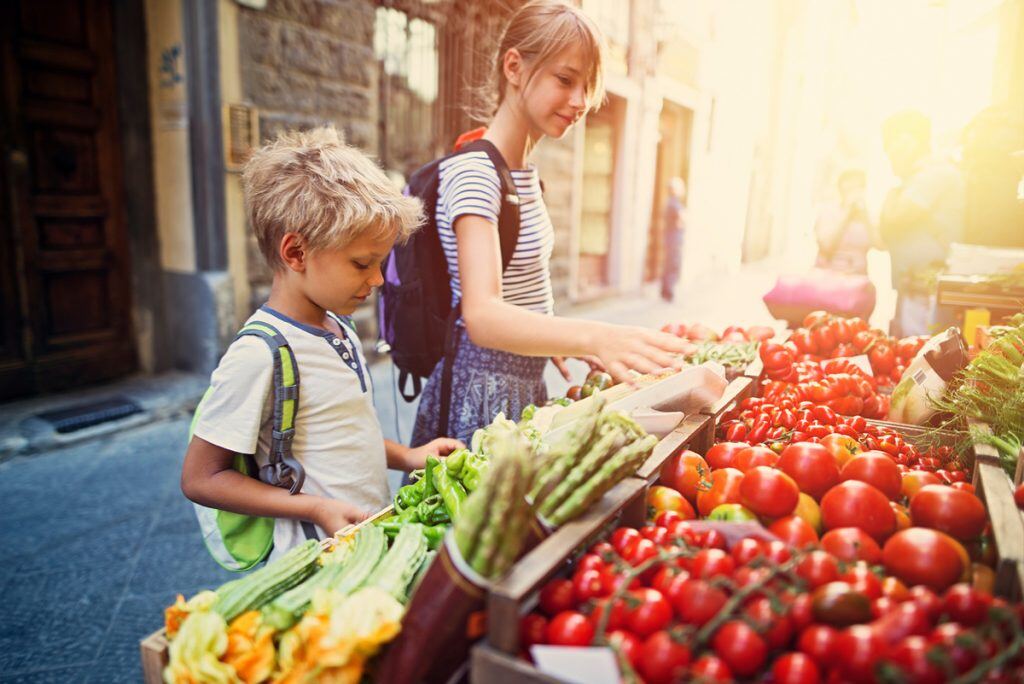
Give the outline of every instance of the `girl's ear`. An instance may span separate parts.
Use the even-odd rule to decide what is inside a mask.
[[[521,84],[523,73],[523,63],[522,56],[516,48],[510,48],[505,54],[503,60],[503,72],[507,83],[518,88]]]
[[[293,232],[288,232],[282,238],[279,247],[279,256],[287,268],[298,273],[304,272],[306,264],[307,249],[304,238],[298,234]]]

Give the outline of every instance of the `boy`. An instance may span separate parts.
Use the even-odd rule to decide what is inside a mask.
[[[273,424],[273,364],[266,342],[248,335],[234,340],[211,377],[211,391],[204,399],[183,464],[181,487],[186,497],[201,505],[237,513],[275,518],[273,559],[307,538],[301,521],[313,522],[319,536],[328,536],[384,507],[390,498],[385,469],[410,470],[423,467],[427,454],[445,454],[463,445],[452,439],[438,439],[414,450],[384,439],[373,405],[372,387],[357,335],[339,316],[349,315],[382,283],[381,264],[396,240],[405,240],[419,227],[419,200],[402,196],[376,165],[354,148],[347,146],[333,128],[287,133],[254,153],[243,174],[249,222],[274,279],[269,299],[248,321],[268,323],[285,337],[296,358],[301,391],[291,452],[306,472],[300,494],[264,483],[232,469],[234,453],[255,454],[258,465],[267,463]]]

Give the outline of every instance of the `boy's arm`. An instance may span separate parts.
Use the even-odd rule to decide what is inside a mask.
[[[331,534],[351,524],[365,519],[369,514],[346,502],[330,498],[300,493],[293,495],[283,488],[271,486],[234,470],[233,465],[234,453],[194,435],[189,444],[182,469],[181,490],[187,498],[198,504],[240,514],[310,521]]]
[[[390,440],[384,440],[388,468],[407,472],[425,467],[427,455],[444,456],[459,448],[464,448],[464,444],[458,440],[449,438],[438,438],[420,447],[411,448]]]

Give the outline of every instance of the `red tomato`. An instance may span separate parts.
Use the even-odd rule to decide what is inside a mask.
[[[822,438],[820,444],[826,448],[832,455],[836,462],[837,466],[841,469],[851,460],[861,452],[861,447],[855,438],[844,434],[836,433],[832,433]]]
[[[967,492],[971,494],[976,494],[974,486],[970,483],[963,481],[954,481],[950,486],[958,490]]]
[[[697,506],[701,516],[707,516],[717,506],[724,503],[739,503],[740,499],[739,489],[743,478],[743,473],[734,468],[727,467],[713,471],[710,478],[711,487],[704,491],[700,491],[697,496]]]
[[[873,667],[884,654],[887,648],[886,642],[868,625],[853,625],[840,632],[836,640],[834,655],[838,671],[846,680],[854,682],[874,682]]]
[[[734,467],[745,473],[754,467],[763,465],[766,466],[774,466],[777,462],[779,458],[779,454],[767,447],[761,446],[752,446],[741,450],[737,453],[732,467]]]
[[[980,535],[988,521],[987,513],[983,504],[976,495],[944,485],[928,485],[921,488],[910,504],[910,514],[915,525],[937,529],[960,540],[969,541]]]
[[[689,572],[674,565],[665,565],[655,572],[650,583],[651,587],[658,590],[667,597],[668,590],[674,580],[680,575],[684,575],[689,576]]]
[[[940,684],[947,680],[942,668],[934,663],[928,652],[934,647],[923,636],[909,636],[894,645],[885,656],[885,662],[899,672],[903,677],[902,681],[911,682],[915,684]]]
[[[806,555],[797,565],[795,569],[797,575],[806,581],[810,590],[816,589],[818,587],[838,579],[839,572],[838,563],[832,555],[824,551],[816,550]]]
[[[974,668],[977,664],[980,657],[982,646],[978,637],[961,625],[954,623],[945,623],[936,627],[929,636],[929,641],[938,646],[948,655],[957,673],[962,674]]]
[[[611,543],[615,550],[621,555],[625,547],[632,541],[640,539],[639,531],[634,528],[628,527],[620,527],[614,531],[611,537]]]
[[[789,605],[789,617],[795,632],[799,632],[808,627],[813,622],[813,603],[812,596],[807,593],[802,593],[793,598]]]
[[[823,526],[829,530],[844,527],[858,527],[879,542],[883,542],[895,531],[897,524],[896,516],[887,497],[876,488],[868,484],[854,480],[850,480],[834,486],[822,499],[821,504]]]
[[[801,491],[805,492],[819,501],[829,489],[839,482],[839,469],[831,453],[823,446],[810,442],[803,442],[790,445],[784,449],[777,464],[778,468],[793,478]]]
[[[856,591],[866,596],[870,599],[876,599],[881,597],[883,592],[881,579],[873,572],[868,564],[862,561],[846,568],[839,576],[839,580],[848,584]]]
[[[726,664],[733,673],[741,677],[748,677],[753,675],[761,669],[767,657],[768,647],[765,641],[757,632],[744,622],[739,620],[726,621],[717,631],[712,639],[712,645],[715,652]]]
[[[766,597],[758,597],[749,601],[744,609],[744,613],[750,620],[752,625],[765,640],[770,650],[775,650],[783,648],[789,643],[793,633],[793,626],[785,611],[777,612],[773,609],[771,600]]]
[[[664,527],[656,525],[650,525],[642,528],[640,531],[642,537],[651,541],[656,545],[660,546],[666,543],[668,536],[668,530]]]
[[[790,336],[790,340],[801,354],[814,354],[818,351],[816,343],[811,332],[805,329],[798,329]]]
[[[641,642],[635,635],[623,630],[615,630],[609,632],[607,636],[608,643],[620,653],[629,663],[635,670],[639,664],[641,656]]]
[[[705,654],[696,660],[689,670],[689,677],[686,681],[697,681],[706,683],[711,682],[734,682],[732,673],[726,664],[721,658],[709,654]]]
[[[786,562],[791,558],[790,550],[784,542],[777,540],[772,540],[764,544],[766,558],[774,563],[779,564]]]
[[[596,554],[591,552],[584,555],[579,561],[576,566],[577,572],[584,570],[592,570],[603,571],[607,565],[603,559]]]
[[[704,458],[693,451],[685,450],[670,457],[661,471],[660,483],[673,488],[679,492],[691,503],[695,503],[700,481],[708,478],[710,474],[710,468]]]
[[[672,617],[672,607],[661,593],[654,589],[648,588],[642,588],[629,591],[627,595],[625,621],[626,628],[638,636],[644,638],[667,626]]]
[[[727,577],[731,576],[735,567],[735,561],[727,552],[720,549],[704,549],[696,554],[692,559],[689,565],[690,576],[700,579],[709,579],[715,576],[722,576]]]
[[[742,442],[720,442],[711,447],[706,454],[706,462],[712,470],[732,467],[738,453],[750,445]]]
[[[622,557],[631,565],[635,567],[658,555],[658,547],[651,539],[641,538],[625,550]]]
[[[775,535],[786,544],[794,547],[801,548],[818,542],[818,536],[813,527],[802,518],[795,515],[789,515],[775,521],[769,526],[768,531]]]
[[[574,607],[574,590],[572,582],[566,579],[553,579],[542,588],[539,597],[539,602],[542,609],[548,616],[554,616],[562,612],[570,610]]]
[[[890,506],[896,515],[897,527],[897,531],[911,527],[912,525],[908,509],[904,506],[895,502],[890,502]]]
[[[800,492],[795,481],[783,471],[766,466],[758,466],[747,471],[740,484],[741,503],[758,515],[774,518],[790,515],[797,506]]]
[[[1019,484],[1014,492],[1014,500],[1016,504],[1019,508],[1024,509],[1024,483]]]
[[[678,491],[670,487],[661,485],[654,485],[648,490],[647,499],[647,505],[649,513],[649,517],[653,517],[659,513],[667,511],[677,512],[683,519],[694,519],[696,515],[690,502]]]
[[[857,480],[870,484],[878,489],[891,500],[897,500],[901,493],[902,479],[895,461],[886,453],[879,451],[867,451],[853,458],[841,469],[841,480]]]
[[[935,622],[940,616],[942,609],[942,601],[934,591],[923,585],[911,586],[908,592],[907,602],[912,602],[920,608],[925,614],[928,620]]]
[[[547,627],[546,634],[546,640],[548,644],[562,646],[589,646],[593,640],[594,630],[591,622],[583,614],[576,611],[564,611],[556,614]]]
[[[870,362],[875,374],[884,375],[891,372],[895,363],[895,355],[891,347],[886,342],[878,341],[871,347],[868,353]]]
[[[877,542],[864,531],[855,527],[843,527],[831,530],[821,537],[821,545],[823,549],[831,554],[841,561],[848,562],[865,561],[874,565],[881,561],[881,549]]]
[[[775,660],[771,671],[775,684],[818,684],[821,680],[820,670],[813,659],[802,653],[785,653]]]
[[[546,633],[548,621],[545,617],[537,613],[530,613],[522,618],[520,625],[520,646],[527,649],[531,646],[537,644],[544,644],[546,637]]]
[[[681,585],[673,602],[673,607],[680,620],[685,623],[698,626],[702,626],[716,615],[728,600],[728,596],[719,588],[699,579],[688,579]]]
[[[622,628],[625,624],[625,615],[626,605],[624,599],[619,599],[612,603],[610,598],[605,598],[595,601],[593,611],[589,614],[596,633],[599,628],[605,612],[611,606],[607,624],[604,628],[608,633]]]
[[[572,580],[574,601],[578,606],[594,598],[606,596],[608,592],[603,576],[601,572],[593,569],[583,570],[578,569],[574,574]]]
[[[942,532],[925,528],[914,527],[895,533],[883,546],[883,563],[887,571],[910,586],[921,584],[936,591],[942,591],[956,582],[963,572],[963,562],[955,546],[956,542]]]
[[[901,491],[903,496],[912,501],[915,495],[926,485],[941,484],[940,478],[931,472],[920,470],[914,470],[906,473],[902,476]]]
[[[737,565],[744,566],[751,562],[754,558],[764,556],[765,554],[765,544],[760,539],[749,537],[751,538],[745,538],[736,543],[731,550],[731,554]]]
[[[807,655],[824,668],[829,669],[834,665],[834,659],[836,641],[839,633],[836,629],[827,625],[817,624],[812,624],[802,631],[798,637],[797,646],[800,651]]]
[[[691,660],[690,650],[685,643],[678,640],[667,631],[661,630],[652,634],[643,642],[638,663],[639,672],[647,684],[670,684],[677,681],[681,681]]]
[[[992,597],[966,584],[960,583],[949,588],[942,597],[943,611],[954,621],[967,626],[974,626],[980,624],[987,618],[989,609],[992,604]]]

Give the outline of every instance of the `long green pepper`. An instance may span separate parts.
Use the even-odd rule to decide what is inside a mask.
[[[452,521],[458,521],[463,503],[467,497],[467,492],[461,483],[449,475],[443,462],[440,462],[432,471],[434,482]]]

